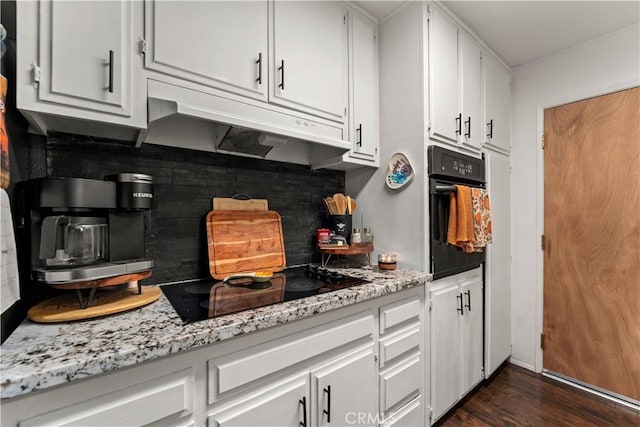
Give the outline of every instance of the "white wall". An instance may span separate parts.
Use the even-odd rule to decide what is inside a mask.
[[[346,175],[346,192],[356,198],[358,204],[353,221],[354,226],[360,226],[360,215],[365,214],[364,225],[370,225],[374,234],[375,252],[372,256],[372,263],[377,263],[377,252],[394,252],[398,254],[398,263],[400,267],[426,271],[429,267],[426,261],[426,221],[425,174],[424,91],[423,52],[424,46],[423,7],[421,2],[410,2],[393,15],[380,23],[379,34],[380,166],[375,172],[366,167],[349,171]],[[398,151],[405,153],[411,162],[415,173],[413,180],[400,190],[392,190],[386,187],[385,181],[391,156]]]
[[[640,85],[640,25],[636,24],[537,61],[514,69],[512,83],[512,316],[512,362],[538,371],[542,370],[542,353],[539,348],[539,338],[542,328],[542,260],[540,246],[540,236],[543,230],[542,212],[543,158],[540,142],[542,133],[542,112],[547,108]]]

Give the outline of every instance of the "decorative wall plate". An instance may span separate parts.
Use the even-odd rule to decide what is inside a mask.
[[[407,157],[402,153],[398,152],[393,155],[389,163],[389,169],[386,178],[386,183],[388,187],[395,190],[400,188],[410,182],[414,175],[413,167]]]

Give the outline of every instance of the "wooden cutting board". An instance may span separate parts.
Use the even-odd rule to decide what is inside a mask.
[[[231,210],[268,211],[268,201],[265,199],[254,199],[242,200],[230,198],[219,198],[215,197],[217,198],[213,198],[213,210]]]
[[[209,262],[211,276],[217,279],[222,279],[230,274],[260,271],[278,272],[285,268],[286,263],[281,220],[280,215],[274,211],[211,211],[207,216],[206,226],[207,230]]]
[[[77,295],[73,292],[46,300],[32,307],[27,314],[28,318],[35,322],[42,323],[51,323],[64,322],[94,318],[129,310],[146,305],[157,300],[162,293],[158,286],[142,286],[142,293],[138,295],[136,286],[119,290],[97,291],[88,307],[82,310]]]

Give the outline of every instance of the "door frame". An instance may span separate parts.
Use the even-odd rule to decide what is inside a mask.
[[[544,131],[544,110],[563,105],[638,87],[638,81],[633,82],[625,82],[594,90],[580,91],[570,96],[564,96],[544,104],[537,104],[536,109],[537,114],[536,123],[536,142],[537,146],[536,153],[536,241],[537,245],[535,275],[535,310],[536,314],[535,325],[535,372],[542,373],[543,369],[543,354],[539,338],[543,332],[544,270],[543,252],[539,244],[540,236],[544,234],[544,151],[541,144]],[[513,269],[511,275],[513,281],[515,277]],[[516,246],[512,243],[512,248]]]

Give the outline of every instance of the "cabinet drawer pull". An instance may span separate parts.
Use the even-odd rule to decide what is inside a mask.
[[[262,53],[259,53],[258,58],[256,61],[256,64],[258,68],[258,76],[256,80],[256,81],[258,84],[262,84]]]
[[[465,304],[465,306],[470,313],[471,309],[471,292],[472,291],[468,290],[464,293],[467,295],[468,303],[469,304]]]
[[[327,423],[330,423],[331,405],[331,387],[329,384],[324,390],[323,388],[323,393],[327,393],[327,409],[322,411],[324,412],[323,413],[327,415]]]
[[[109,69],[108,92],[113,93],[113,85],[114,57],[114,51],[110,49],[109,54],[109,65],[108,63]]]
[[[359,124],[358,128],[356,130],[358,134],[358,140],[356,143],[357,146],[361,147],[362,145],[362,124]]]
[[[471,138],[471,116],[469,116],[467,121],[465,121],[465,125],[467,126],[467,132],[465,133],[465,137],[470,138]]]
[[[306,396],[304,396],[299,400],[299,404],[303,405],[302,406],[303,412],[303,421],[299,422],[299,427],[307,427],[307,411],[306,400]]]
[[[463,302],[463,297],[462,293],[456,296],[456,299],[457,297],[459,303],[459,307],[457,309],[458,312],[462,314],[460,315],[464,315]]]
[[[487,123],[488,132],[487,135],[488,138],[491,139],[493,138],[493,120],[491,119],[489,123]]]
[[[456,120],[456,132],[455,130],[456,135],[461,135],[462,131],[462,113],[461,113],[456,117],[455,122]]]
[[[280,70],[281,76],[281,83],[278,85],[279,89],[280,87],[283,91],[285,87],[284,84],[284,60],[281,60],[281,64],[279,68],[278,66],[278,70]]]

